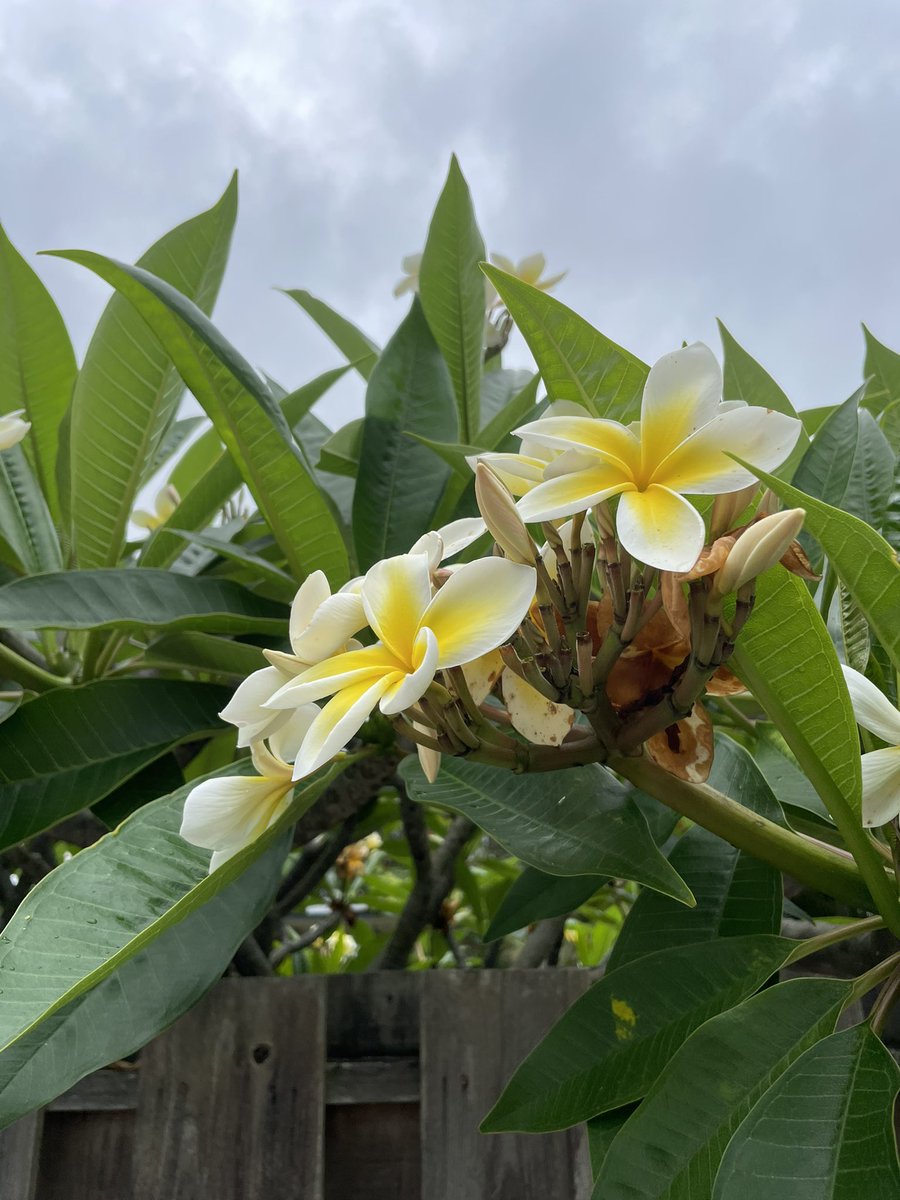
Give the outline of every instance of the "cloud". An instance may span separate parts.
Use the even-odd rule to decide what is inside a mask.
[[[900,11],[887,0],[871,0],[863,22],[836,0],[617,3],[481,0],[331,0],[327,5],[274,0],[200,0],[136,5],[120,0],[7,0],[0,11],[0,144],[5,180],[0,217],[20,249],[78,245],[133,259],[165,229],[213,202],[236,165],[241,171],[241,215],[216,319],[245,354],[291,387],[336,361],[330,346],[275,286],[309,287],[384,340],[403,310],[390,296],[401,255],[420,247],[451,150],[460,154],[489,246],[515,257],[541,248],[553,269],[571,268],[559,295],[618,341],[650,360],[686,338],[715,341],[714,317],[719,314],[800,405],[842,400],[860,380],[862,318],[886,341],[900,346],[900,311],[895,250],[900,170],[893,148],[900,106]],[[70,264],[43,261],[38,268],[54,291],[82,350],[106,295],[103,286]],[[354,414],[362,401],[359,387],[348,383],[339,394],[334,420]]]

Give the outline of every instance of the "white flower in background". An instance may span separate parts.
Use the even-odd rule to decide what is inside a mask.
[[[153,513],[142,509],[135,509],[132,514],[132,520],[134,524],[152,531],[160,527],[172,516],[180,502],[179,492],[170,484],[166,484],[158,493],[155,500]]]
[[[874,684],[862,674],[849,666],[841,665],[858,724],[887,743],[887,747],[863,754],[861,759],[863,793],[862,804],[863,824],[870,827],[883,825],[900,815],[900,713]]]
[[[210,872],[261,836],[287,810],[294,787],[291,763],[297,748],[320,711],[312,704],[294,710],[285,724],[265,742],[261,740],[252,744],[250,756],[259,775],[214,778],[204,781],[191,790],[185,802],[180,833],[190,843],[213,851]]]
[[[286,684],[265,705],[274,709],[290,708],[331,696],[309,729],[295,762],[294,777],[301,778],[327,762],[359,729],[377,705],[388,716],[406,711],[422,697],[439,670],[468,663],[507,641],[526,614],[535,594],[535,569],[500,558],[484,559],[461,565],[434,595],[428,554],[418,553],[397,556],[377,563],[366,575],[360,590],[368,622],[380,640],[375,645],[337,655],[305,671]]]
[[[410,292],[417,293],[419,286],[419,275],[422,258],[422,252],[404,256],[401,260],[401,268],[404,274],[400,281],[396,284],[393,290],[393,296],[398,297]]]
[[[616,526],[619,541],[637,560],[665,571],[688,571],[695,563],[705,542],[705,521],[684,495],[726,493],[747,487],[755,477],[727,455],[734,453],[765,470],[773,470],[787,458],[801,431],[801,421],[778,412],[737,401],[722,402],[722,370],[707,346],[697,343],[662,357],[649,372],[643,393],[640,423],[627,427],[614,421],[587,416],[547,416],[521,427],[519,436],[562,452],[545,467],[543,482],[530,488],[518,504],[524,521],[531,522],[567,517],[618,495]]]
[[[567,270],[546,278],[542,278],[546,265],[545,256],[541,253],[537,253],[524,257],[516,263],[506,256],[498,253],[491,253],[491,261],[502,270],[541,291],[548,291],[565,278]]]
[[[19,410],[0,417],[0,451],[6,450],[14,446],[23,439],[31,428],[30,422],[21,419],[24,410]]]

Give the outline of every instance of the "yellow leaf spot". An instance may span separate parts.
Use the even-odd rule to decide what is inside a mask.
[[[617,1039],[621,1041],[629,1040],[633,1035],[635,1025],[637,1021],[637,1017],[633,1009],[626,1001],[612,997],[611,1002],[611,1008],[615,1024],[615,1034]]]

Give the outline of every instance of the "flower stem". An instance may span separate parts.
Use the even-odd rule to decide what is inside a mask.
[[[789,956],[784,965],[789,965],[840,942],[884,927],[884,919],[879,915],[854,921],[848,924],[839,926],[822,934],[802,941]]]
[[[900,996],[900,965],[899,963],[893,973],[877,997],[870,1012],[869,1021],[873,1032],[880,1035],[888,1018]]]
[[[57,676],[25,658],[0,641],[0,675],[5,675],[26,687],[37,692],[42,692],[71,683],[70,678]]]

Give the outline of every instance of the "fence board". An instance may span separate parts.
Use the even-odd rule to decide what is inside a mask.
[[[0,1132],[0,1196],[5,1200],[34,1200],[37,1179],[44,1118],[41,1112],[29,1114]]]
[[[132,1153],[134,1122],[134,1113],[101,1111],[97,1113],[50,1113],[45,1116],[43,1146],[37,1188],[38,1200],[70,1200],[74,1197],[95,1200],[121,1200],[132,1195]]]
[[[570,1003],[580,996],[596,975],[584,971],[436,971],[422,977],[421,1018],[422,1100],[421,1108],[422,1194],[430,1200],[471,1200],[475,1197],[489,1197],[493,1200],[545,1200],[549,1196],[575,1200],[589,1200],[592,1186],[586,1139],[582,1128],[552,1135],[481,1135],[477,1126],[496,1100],[516,1066],[529,1053]]]
[[[202,1003],[147,1049],[141,1059],[135,1160],[135,1197],[189,1200],[212,1195],[218,1200],[322,1200],[322,1144],[324,1107],[325,991],[318,979],[225,980]]]

